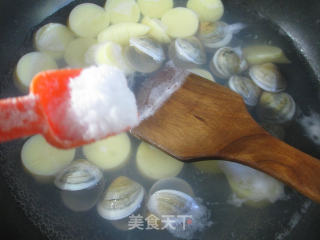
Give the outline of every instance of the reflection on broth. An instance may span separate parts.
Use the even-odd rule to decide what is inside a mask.
[[[35,34],[35,38],[38,54],[44,54],[49,63],[40,66],[41,59],[28,60],[28,54],[22,57],[17,66],[18,82],[26,88],[31,80],[30,75],[48,68],[56,68],[56,62],[66,62],[65,67],[84,67],[93,64],[108,64],[122,69],[130,80],[140,81],[142,75],[145,79],[171,60],[178,67],[183,68],[229,87],[243,97],[254,118],[258,117],[262,126],[273,135],[283,139],[288,125],[295,117],[296,105],[294,98],[284,91],[290,83],[282,75],[276,64],[288,64],[289,61],[282,50],[276,46],[262,44],[243,47],[239,38],[241,31],[249,31],[250,27],[240,23],[228,22],[223,16],[223,6],[220,0],[187,1],[157,0],[108,0],[105,7],[92,4],[84,4],[76,7],[69,16],[69,28],[63,26],[63,31],[51,30],[50,25]],[[22,150],[22,160],[26,168],[35,176],[45,169],[51,177],[57,175],[56,182],[61,189],[60,196],[65,207],[75,212],[94,211],[98,222],[110,225],[114,231],[132,231],[133,239],[141,239],[139,229],[149,233],[150,239],[173,239],[177,238],[191,239],[194,234],[199,232],[198,239],[210,239],[212,235],[223,236],[222,232],[224,222],[233,222],[233,216],[245,219],[249,216],[264,216],[277,200],[285,201],[291,197],[283,198],[285,193],[283,184],[268,176],[255,170],[232,164],[232,170],[226,165],[208,161],[191,164],[184,164],[153,147],[134,138],[128,134],[122,134],[83,147],[65,157],[56,162],[51,160],[55,153],[42,146],[38,146],[25,158],[25,150]],[[319,117],[316,113],[300,119],[301,124],[314,142],[319,143],[313,132],[318,131]],[[89,167],[77,169],[72,168],[78,158],[84,159],[99,168],[98,173]],[[174,223],[177,230],[159,231],[166,224],[161,215],[173,215]],[[133,228],[130,224],[138,215],[141,228]],[[148,225],[152,214],[159,218],[153,227]],[[191,216],[191,222],[185,218],[177,220],[179,216],[186,215]],[[191,224],[186,231],[180,227],[187,223]],[[27,148],[34,137],[25,143],[23,149]],[[246,177],[254,172],[250,180]],[[35,159],[41,154],[41,161]],[[234,207],[236,202],[242,208]],[[263,38],[262,43],[269,40]],[[215,11],[209,8],[215,6]],[[96,22],[92,26],[93,18]]]

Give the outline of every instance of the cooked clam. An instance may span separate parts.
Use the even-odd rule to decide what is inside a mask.
[[[151,212],[159,217],[163,215],[174,215],[189,214],[196,209],[200,207],[195,200],[189,195],[179,191],[174,190],[170,190],[164,189],[166,190],[160,190],[153,193],[149,198],[147,206],[150,212]]]
[[[171,227],[167,228],[171,234],[179,238],[186,238],[191,239],[195,232],[203,230],[208,224],[208,219],[209,215],[206,208],[189,195],[179,191],[166,189],[154,192],[150,197],[147,204],[148,210],[153,214],[160,218],[162,222],[166,222],[168,216],[170,216]],[[192,224],[188,224],[187,219],[191,219]]]
[[[127,217],[134,212],[139,208],[143,200],[145,192],[144,188],[138,183],[124,176],[120,176],[113,181],[106,191],[102,199],[98,205],[97,208],[99,215],[106,219],[111,220],[118,220]]]
[[[214,49],[218,48],[223,47],[229,44],[232,39],[233,35],[234,34],[238,32],[245,27],[245,25],[240,23],[233,24],[229,25],[224,22],[220,21],[216,21],[218,22],[201,22],[200,24],[198,36],[201,41],[206,48],[210,49]]]
[[[234,75],[236,76],[233,76],[229,79],[228,84],[229,88],[242,96],[245,103],[250,106],[254,106],[258,103],[262,90],[257,86],[256,86],[250,78]]]
[[[187,194],[190,196],[194,196],[194,193],[191,186],[184,180],[180,178],[176,177],[169,177],[171,178],[167,178],[161,179],[155,182],[152,186],[149,191],[149,195],[151,195],[155,192],[160,190],[167,189],[179,191]]]
[[[241,50],[239,49],[234,49],[227,47],[222,47],[217,50],[214,55],[210,63],[210,68],[213,73],[218,77],[219,77],[223,79],[228,79],[232,76],[240,73],[247,69],[247,64],[246,60],[242,57]]]
[[[126,48],[125,52],[125,56],[130,66],[135,70],[139,72],[148,73],[155,71],[161,67],[163,62],[166,57],[163,49],[161,45],[155,41],[149,38],[145,37],[138,38],[130,38],[130,45]]]
[[[66,207],[71,210],[76,212],[80,212],[87,211],[94,207],[98,201],[101,194],[104,189],[104,182],[100,181],[97,185],[91,188],[78,191],[72,191],[64,190],[60,192],[60,196],[62,201],[65,206]]]
[[[285,93],[277,93],[263,92],[260,98],[259,103],[257,107],[257,111],[261,121],[272,123],[284,123],[289,121],[294,117],[296,109],[296,105],[294,100],[289,94]]]
[[[201,43],[196,37],[192,36],[193,37],[181,38],[177,38],[176,40],[172,41],[169,47],[169,56],[176,66],[186,68],[193,68],[202,65],[206,63],[206,54],[204,48]]]
[[[103,175],[99,168],[89,162],[85,160],[76,160],[67,167],[60,172],[56,177],[54,182],[57,187],[62,190],[76,191],[86,189],[94,186],[102,180]]]
[[[252,66],[249,70],[249,74],[254,83],[261,88],[266,91],[273,92],[279,92],[285,90],[286,86],[286,82],[279,71],[276,65],[275,65],[271,63],[264,63],[266,64],[256,65]]]

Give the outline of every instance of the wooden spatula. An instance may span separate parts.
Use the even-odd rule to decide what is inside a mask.
[[[247,111],[245,104],[239,95],[224,87],[192,74],[187,77],[182,87],[172,95],[168,101],[152,116],[143,121],[140,125],[131,131],[135,136],[152,144],[178,159],[186,162],[204,158],[228,160],[244,164],[264,172],[280,180],[296,189],[301,193],[315,201],[320,202],[320,161],[292,147],[272,136],[256,123]],[[140,108],[149,103],[150,97],[146,91],[151,86],[156,86],[165,81],[168,74],[159,73],[137,92],[138,105]]]

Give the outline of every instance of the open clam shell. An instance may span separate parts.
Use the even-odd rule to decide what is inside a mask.
[[[139,72],[146,73],[154,72],[161,67],[166,57],[163,49],[161,45],[155,41],[149,38],[145,37],[138,38],[130,38],[130,44],[125,50],[125,56],[128,63],[133,69]]]
[[[257,111],[258,115],[261,120],[262,121],[272,123],[284,123],[290,121],[294,117],[296,110],[296,105],[294,100],[289,94],[285,93],[277,93],[263,92],[260,98],[259,103],[257,107]]]
[[[202,65],[206,63],[206,54],[204,48],[201,43],[196,37],[192,36],[193,37],[181,38],[177,38],[176,40],[172,41],[169,47],[169,58],[173,61],[176,66],[186,68],[193,68]]]
[[[140,207],[144,197],[145,191],[143,187],[138,183],[124,176],[120,176],[113,181],[108,188],[102,198],[97,207],[98,212],[100,216],[106,219],[111,220],[119,220],[127,217],[134,212]]]
[[[60,196],[62,201],[65,206],[66,207],[71,210],[77,212],[82,212],[87,211],[94,207],[98,201],[101,194],[104,189],[104,182],[100,181],[97,185],[91,188],[78,191],[70,191],[64,190],[60,192]]]
[[[277,67],[277,66],[271,63],[264,63],[266,64],[256,65],[252,66],[249,70],[249,74],[254,83],[262,89],[266,91],[273,92],[280,92],[286,89],[287,84]]]
[[[164,189],[166,190],[160,190],[153,193],[150,197],[147,205],[150,212],[160,217],[164,215],[176,215],[187,214],[191,212],[199,207],[195,200],[189,195],[179,191],[174,190],[170,190]]]
[[[76,160],[67,167],[60,172],[56,177],[54,183],[58,188],[62,190],[75,191],[87,189],[92,187],[99,183],[103,176],[103,175],[100,169],[86,160]]]
[[[242,56],[238,50],[239,49],[234,49],[227,47],[222,47],[217,50],[214,55],[211,61],[210,62],[210,68],[213,73],[218,77],[224,79],[228,79],[232,76],[240,73],[246,70],[248,65],[246,61]]]
[[[205,207],[193,198],[187,194],[179,191],[173,190],[165,189],[154,192],[150,197],[148,201],[147,206],[149,211],[156,216],[161,219],[162,223],[165,223],[166,221],[170,221],[171,225],[167,230],[172,234],[178,238],[191,239],[193,238],[194,233],[202,230],[208,226],[209,213]],[[192,222],[191,224],[188,224],[188,220]]]
[[[207,49],[212,50],[222,47],[227,46],[231,41],[233,37],[233,35],[237,33],[246,27],[246,25],[241,23],[235,23],[230,25],[226,23],[221,21],[216,21],[218,22],[201,22],[200,25],[198,35],[199,38]]]
[[[233,76],[229,79],[228,84],[229,88],[237,93],[242,96],[245,103],[250,106],[254,106],[258,103],[260,95],[261,95],[262,91],[259,87],[255,85],[253,81],[249,78],[244,77],[234,75],[236,76]]]
[[[187,194],[190,196],[194,196],[194,193],[192,187],[184,180],[180,178],[176,177],[170,177],[168,178],[160,179],[153,184],[149,191],[149,195],[151,195],[155,192],[160,190],[169,189],[179,191]]]
[[[232,39],[233,35],[231,31],[226,31],[227,24],[226,23],[221,21],[216,21],[218,22],[201,22],[200,24],[198,36],[201,41],[205,47],[212,49],[219,48],[228,45]]]

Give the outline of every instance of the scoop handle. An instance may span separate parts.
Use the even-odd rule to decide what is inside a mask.
[[[0,100],[0,142],[10,141],[14,139],[36,134],[44,132],[45,126],[45,121],[43,116],[42,111],[38,103],[38,98],[34,95],[31,94],[26,96],[13,98],[9,98]]]
[[[301,193],[313,200],[320,203],[320,179],[319,175],[320,171],[320,162],[319,160],[292,147],[265,132],[261,131],[261,134],[259,134],[243,136],[239,139],[231,144],[227,144],[218,152],[214,154],[226,160],[230,160],[241,163],[260,170],[282,181],[291,186]]]

